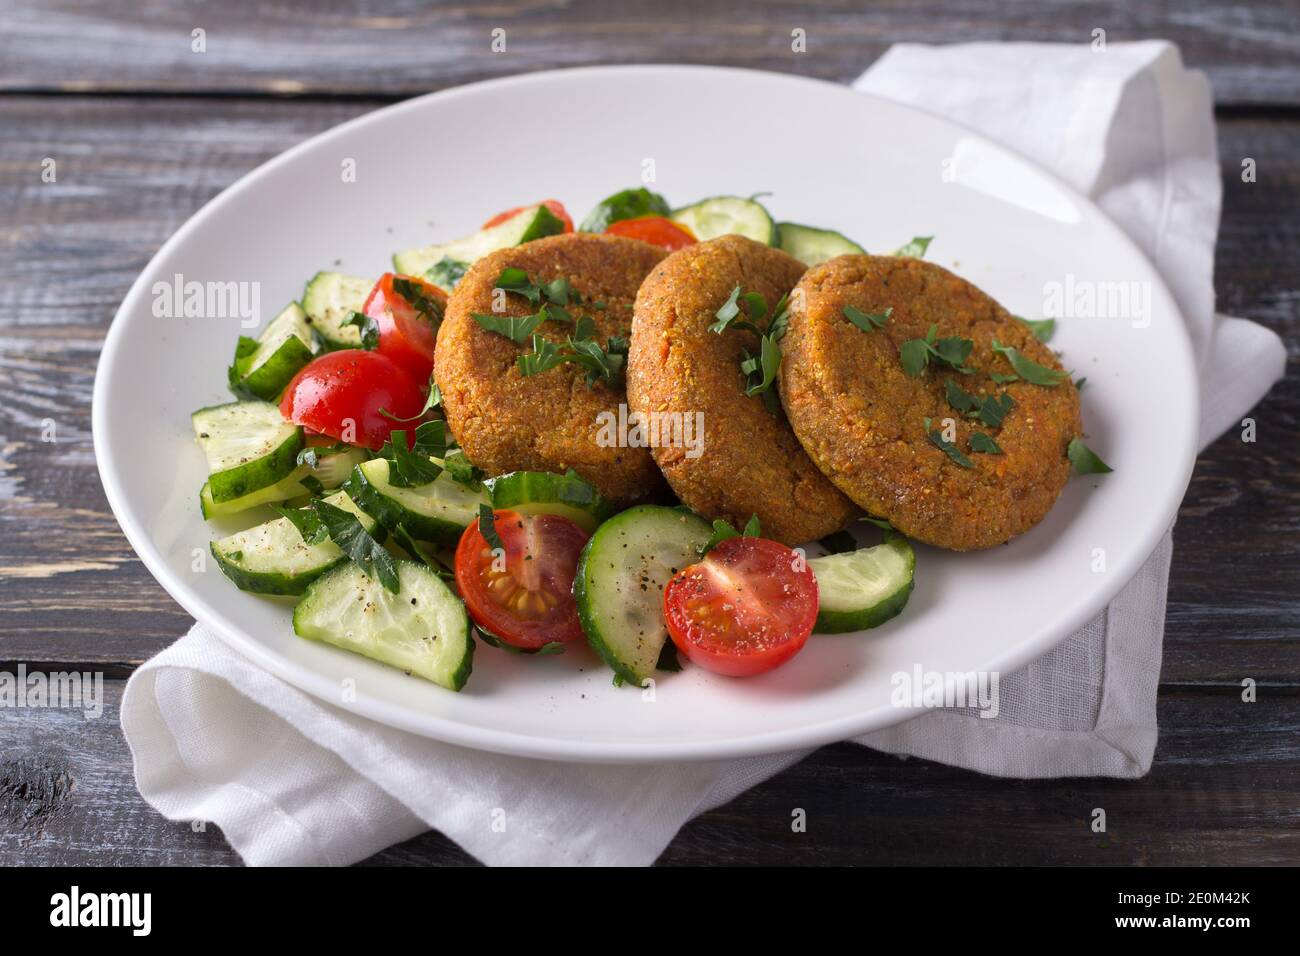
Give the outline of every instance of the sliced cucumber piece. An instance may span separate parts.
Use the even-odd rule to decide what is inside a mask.
[[[684,509],[643,504],[622,512],[601,525],[582,550],[574,583],[574,594],[583,628],[592,647],[614,671],[617,679],[638,686],[652,675],[667,637],[662,610],[664,588],[674,573],[698,561],[698,550],[710,539],[711,525]]]
[[[397,253],[393,258],[395,270],[400,273],[426,278],[439,285],[432,272],[444,259],[467,265],[494,251],[562,232],[565,224],[546,207],[540,204],[529,208],[502,223],[449,243],[411,249]]]
[[[222,571],[242,590],[259,593],[285,595],[301,595],[312,581],[344,560],[344,553],[330,539],[314,545],[307,545],[298,529],[289,519],[280,517],[210,543],[211,551]],[[360,512],[346,494],[338,492],[323,499],[330,504],[356,514],[367,531],[373,531],[375,524],[374,520]]]
[[[295,301],[276,316],[256,340],[241,338],[230,374],[231,388],[240,396],[246,395],[273,402],[293,377],[312,357],[312,335],[303,310]]]
[[[401,525],[414,539],[454,545],[459,539],[465,527],[477,518],[479,505],[489,501],[486,493],[458,483],[445,471],[429,484],[412,487],[399,487],[388,482],[390,462],[386,459],[376,458],[362,463],[354,469],[344,488],[361,509],[390,529]]]
[[[201,409],[192,414],[192,425],[199,445],[207,458],[209,470],[208,486],[211,498],[216,503],[228,502],[279,482],[297,468],[296,456],[303,443],[302,428],[284,420],[277,405],[260,401],[242,401]]]
[[[200,501],[201,513],[206,520],[233,515],[266,504],[284,502],[299,496],[308,495],[308,489],[300,483],[300,478],[309,473],[309,469],[302,466],[276,484],[262,488],[241,497],[219,503],[213,501],[209,484],[205,482],[200,491]]]
[[[361,330],[354,326],[344,324],[352,312],[362,312],[365,302],[375,285],[375,280],[333,272],[321,271],[317,273],[307,284],[304,290],[302,305],[308,323],[314,331],[322,347],[327,350],[357,348],[361,347]]]
[[[440,686],[459,691],[470,675],[474,646],[464,605],[432,569],[414,561],[400,560],[396,562],[400,593],[390,592],[351,561],[343,563],[312,582],[293,614],[295,634],[348,650],[424,678]]]
[[[906,604],[914,585],[915,554],[907,539],[896,537],[880,545],[859,550],[810,559],[807,566],[813,571],[818,585],[820,605],[814,631],[818,633],[839,633],[873,628],[899,614]]]
[[[663,196],[642,187],[623,190],[603,199],[582,222],[578,231],[594,233],[602,233],[614,222],[646,216],[658,216],[665,217],[670,214],[670,208]]]
[[[594,487],[572,471],[562,475],[545,472],[517,471],[487,480],[484,484],[489,493],[493,510],[512,510],[525,514],[556,514],[570,519],[590,533],[614,513],[614,507],[596,491]]]
[[[318,480],[325,489],[339,488],[350,476],[354,468],[370,459],[370,453],[365,449],[357,447],[349,447],[338,451],[328,451],[321,449],[317,454],[315,465],[309,466],[309,474]]]
[[[795,223],[778,223],[779,246],[783,251],[810,267],[820,264],[840,255],[851,254],[866,254],[866,250],[840,233],[830,230],[820,229]]]
[[[689,206],[675,210],[669,217],[675,222],[688,228],[698,240],[704,241],[730,234],[737,234],[768,245],[778,245],[778,235],[776,225],[765,207],[754,200],[731,196],[720,196],[710,198]]]

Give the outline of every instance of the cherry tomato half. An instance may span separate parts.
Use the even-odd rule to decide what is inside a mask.
[[[541,203],[562,222],[564,227],[562,232],[569,233],[574,232],[574,226],[572,220],[563,204],[557,200],[549,199]],[[516,207],[497,214],[485,222],[481,228],[486,229],[501,224],[535,204]]]
[[[378,351],[408,372],[418,382],[427,382],[433,369],[437,331],[442,318],[447,298],[443,290],[417,277],[386,273],[381,277],[364,304],[364,313],[375,320],[379,331]]]
[[[409,443],[413,434],[413,427],[396,422],[380,413],[381,408],[396,417],[406,418],[418,415],[425,403],[425,397],[418,382],[388,358],[378,352],[350,349],[322,354],[301,369],[287,387],[281,400],[280,409],[285,418],[306,428],[338,440],[376,450],[380,449],[394,427],[407,429]]]
[[[457,586],[475,623],[515,647],[534,650],[552,642],[567,643],[583,636],[572,591],[579,555],[589,536],[581,527],[565,517],[550,514],[525,515],[507,510],[494,511],[494,525],[505,554],[494,553],[476,521],[467,526],[457,548],[454,567]]]
[[[778,542],[752,537],[735,537],[720,542],[697,564],[689,566],[670,579],[664,593],[665,618],[671,639],[688,659],[704,668],[728,676],[750,676],[775,668],[792,658],[806,643],[816,620],[819,601],[816,580],[802,556]]]
[[[605,233],[640,240],[670,250],[677,250],[697,243],[696,238],[685,228],[663,217],[647,216],[616,221],[606,227]]]

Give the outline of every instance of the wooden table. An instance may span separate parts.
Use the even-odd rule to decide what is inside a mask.
[[[256,165],[323,129],[397,99],[486,77],[582,64],[668,61],[738,65],[849,81],[894,41],[1043,40],[1086,44],[1100,27],[1109,40],[1169,37],[1215,84],[1225,196],[1215,278],[1222,310],[1262,321],[1284,335],[1294,360],[1300,327],[1300,11],[1268,0],[1186,4],[933,2],[705,4],[695,0],[643,0],[620,4],[539,2],[367,4],[362,16],[337,3],[202,4],[148,0],[0,0],[0,604],[0,668],[101,669],[107,676],[108,711],[96,722],[63,710],[0,710],[0,864],[236,863],[220,833],[167,822],[139,799],[115,714],[123,683],[136,666],[187,629],[189,621],[137,561],[110,514],[96,474],[90,431],[91,384],[103,336],[130,283],[162,242],[201,205]],[[844,745],[831,747],[682,830],[662,860],[667,863],[1296,864],[1300,858],[1300,391],[1293,374],[1254,411],[1259,441],[1247,445],[1230,432],[1201,456],[1177,524],[1159,705],[1161,737],[1152,774],[1142,780],[1004,781]],[[378,854],[374,863],[470,863],[447,838],[429,834]],[[1090,812],[1100,805],[1109,815],[1106,836],[1089,831]],[[789,53],[793,28],[807,30],[808,54]],[[1256,159],[1258,181],[1243,184],[1239,170],[1244,157]],[[1241,703],[1241,680],[1258,681],[1258,703]],[[807,810],[808,832],[790,833],[794,807]],[[490,33],[505,28],[507,52],[490,53]],[[57,183],[42,183],[42,159],[57,160]],[[205,29],[207,53],[191,53],[193,29]]]

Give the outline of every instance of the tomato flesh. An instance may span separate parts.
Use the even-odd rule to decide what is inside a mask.
[[[408,444],[414,431],[412,426],[396,422],[381,413],[381,409],[401,419],[417,416],[425,404],[425,396],[418,382],[391,360],[378,352],[350,349],[326,353],[314,359],[300,370],[285,390],[280,403],[281,412],[289,421],[337,440],[375,450],[380,449],[395,427],[408,430]]]
[[[670,250],[677,250],[694,244],[698,241],[687,229],[663,217],[646,216],[616,221],[607,226],[605,233],[640,240]]]
[[[573,221],[562,203],[557,200],[549,199],[541,203],[563,223],[563,233],[570,233],[574,231]],[[515,207],[497,214],[485,222],[481,228],[485,229],[494,227],[510,219],[538,203],[534,203],[526,206]]]
[[[566,643],[583,637],[572,589],[580,553],[589,536],[580,526],[565,517],[547,514],[525,515],[509,510],[494,511],[494,525],[505,554],[495,553],[475,521],[466,528],[456,550],[455,579],[474,623],[514,647],[533,650],[553,642]]]
[[[752,676],[772,669],[791,659],[804,645],[812,631],[818,611],[818,592],[815,577],[801,555],[778,542],[752,537],[734,537],[718,543],[699,563],[689,566],[670,579],[664,591],[664,612],[668,631],[676,646],[689,660],[713,672],[729,676]]]
[[[417,277],[386,273],[379,280],[364,304],[364,313],[375,320],[379,333],[378,351],[406,371],[418,382],[427,382],[433,369],[437,333],[447,299],[443,290]]]

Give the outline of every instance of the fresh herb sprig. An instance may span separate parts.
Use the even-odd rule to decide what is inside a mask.
[[[333,542],[370,577],[379,580],[383,587],[393,593],[399,593],[400,585],[396,565],[388,551],[369,534],[356,516],[323,500],[315,500],[310,504]]]
[[[747,348],[742,351],[741,371],[745,378],[745,394],[750,397],[760,395],[769,411],[775,412],[780,405],[773,386],[780,368],[782,358],[779,343],[788,328],[789,318],[789,296],[784,294],[770,311],[764,297],[758,292],[746,292],[737,284],[721,307],[715,313],[715,320],[708,329],[719,335],[730,329],[738,329],[752,332],[760,337],[759,352],[751,353]]]
[[[972,374],[975,370],[964,365],[974,346],[973,340],[961,337],[937,338],[937,324],[931,324],[925,337],[907,340],[900,348],[900,360],[906,374],[910,377],[918,377],[931,362],[947,366],[960,373]]]

